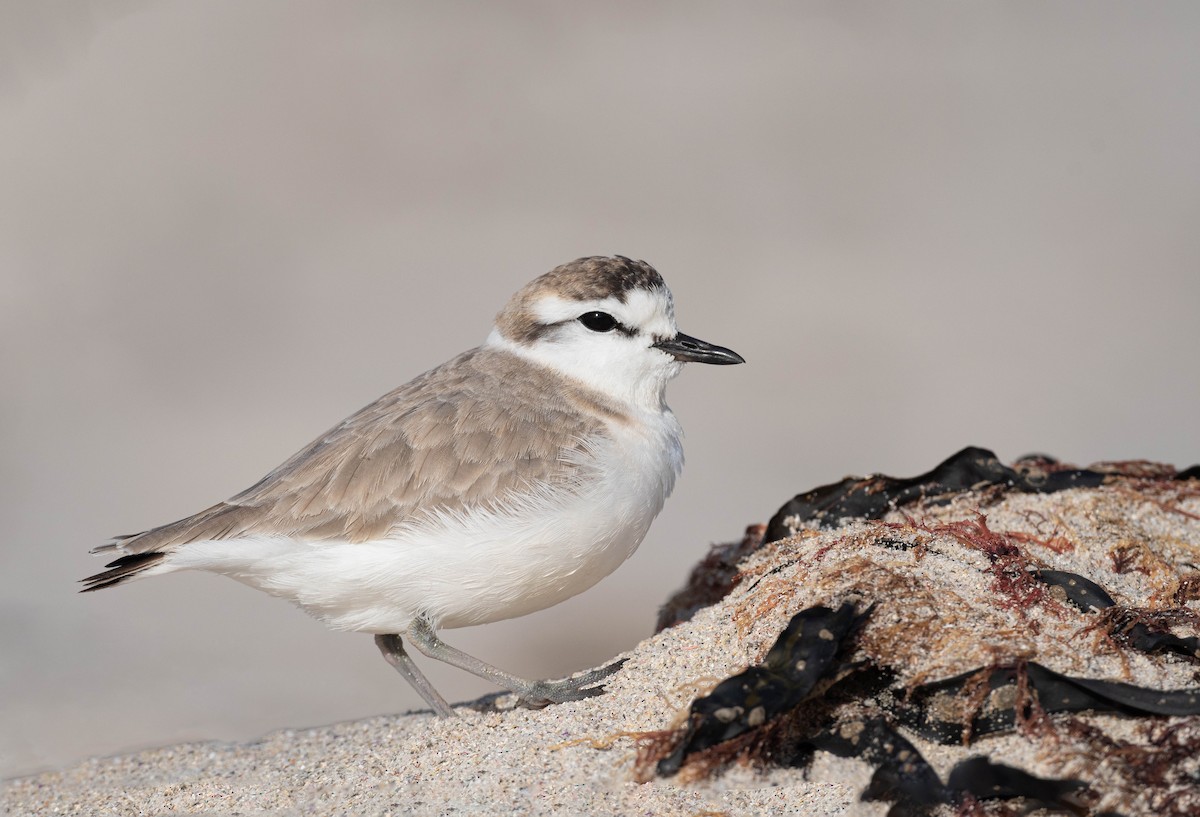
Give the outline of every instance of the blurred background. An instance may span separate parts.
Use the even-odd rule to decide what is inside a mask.
[[[272,730],[403,711],[421,703],[362,634],[333,633],[289,606],[219,576],[178,574],[80,597],[74,582],[101,566],[86,550],[111,536],[174,520],[243,489],[322,431],[385,391],[482,340],[507,296],[534,276],[580,255],[621,253],[653,262],[673,288],[682,330],[742,352],[747,366],[687,369],[668,395],[687,432],[688,468],[637,556],[592,591],[541,615],[447,634],[451,643],[523,676],[557,676],[600,663],[651,634],[656,609],[713,543],[736,539],[795,493],[855,473],[917,474],[968,443],[994,448],[1005,461],[1036,450],[1076,462],[1142,457],[1187,466],[1200,460],[1200,95],[1200,5],[1190,2],[653,3],[105,2],[20,0],[0,7],[0,776],[19,774],[104,754],[187,739],[244,739]],[[475,677],[422,659],[434,683],[454,701],[493,691]]]

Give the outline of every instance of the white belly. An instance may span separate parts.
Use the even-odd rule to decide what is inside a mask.
[[[264,591],[291,600],[336,629],[386,633],[403,632],[417,615],[425,617],[437,628],[453,628],[511,618],[544,609],[584,591],[612,572],[636,550],[671,490],[682,463],[679,425],[669,410],[643,423],[618,427],[595,453],[595,467],[576,491],[530,496],[492,511],[461,515],[447,514],[428,524],[403,528],[387,539],[363,543],[313,542],[273,539],[195,542],[172,554],[167,569],[198,568],[224,573]]]

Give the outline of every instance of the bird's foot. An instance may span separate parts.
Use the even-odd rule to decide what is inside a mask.
[[[620,659],[607,665],[567,679],[534,681],[530,683],[527,689],[521,690],[518,696],[518,704],[523,707],[536,709],[543,708],[551,704],[594,697],[604,693],[605,687],[596,683],[616,673],[628,659]]]

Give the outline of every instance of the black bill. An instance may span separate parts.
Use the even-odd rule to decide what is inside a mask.
[[[738,364],[746,362],[739,354],[727,348],[714,345],[682,333],[678,333],[675,337],[657,342],[653,346],[670,354],[677,360],[683,362],[697,362],[721,365]]]

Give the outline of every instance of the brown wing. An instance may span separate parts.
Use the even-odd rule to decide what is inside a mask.
[[[396,524],[433,509],[459,509],[484,505],[509,492],[520,492],[540,483],[566,482],[577,476],[583,439],[605,430],[598,414],[614,415],[616,411],[568,379],[500,350],[474,349],[396,389],[350,417],[282,464],[251,488],[194,516],[138,534],[106,547],[131,554],[162,551],[187,542],[267,533],[321,540],[364,541],[380,537]]]

